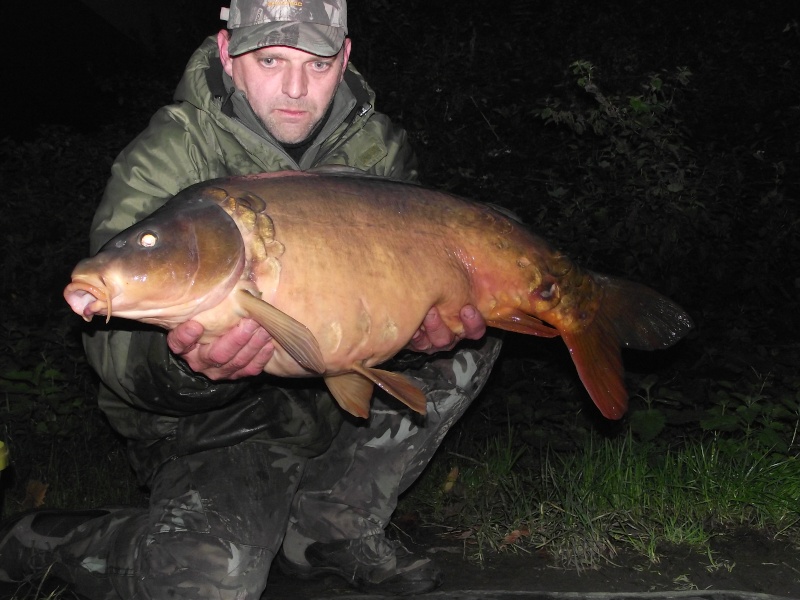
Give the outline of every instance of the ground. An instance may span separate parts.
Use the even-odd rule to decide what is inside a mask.
[[[716,538],[713,544],[712,562],[708,556],[674,548],[663,553],[658,563],[650,563],[642,557],[625,554],[618,555],[612,564],[605,564],[596,569],[578,571],[554,567],[551,560],[541,553],[520,551],[485,555],[482,563],[466,559],[464,546],[421,530],[403,536],[406,545],[416,552],[430,555],[443,570],[445,577],[440,592],[475,590],[517,592],[642,593],[697,590],[708,591],[735,591],[744,594],[766,594],[782,598],[800,599],[800,556],[797,549],[783,542],[749,534]],[[340,579],[331,577],[308,581],[300,581],[281,574],[275,567],[269,579],[263,600],[343,598],[353,596],[355,592]],[[34,597],[35,586],[14,586],[0,584],[0,600],[20,600]],[[80,600],[68,590],[60,595],[60,600]],[[59,589],[55,582],[45,582],[45,590]],[[40,592],[39,598],[50,597]]]
[[[724,590],[768,594],[781,597],[800,598],[800,559],[797,549],[780,542],[750,535],[719,538],[713,544],[713,567],[708,556],[695,554],[676,548],[664,553],[658,564],[650,564],[640,556],[618,555],[613,564],[602,565],[598,569],[580,571],[555,568],[545,555],[523,552],[488,555],[481,564],[465,559],[463,546],[419,532],[407,545],[416,551],[430,554],[444,570],[445,578],[441,591],[476,590],[597,593],[602,592],[618,592],[639,593],[684,590]],[[336,577],[301,583],[275,571],[270,577],[265,598],[333,598],[352,595],[353,590]],[[412,540],[425,541],[425,546],[418,545]]]

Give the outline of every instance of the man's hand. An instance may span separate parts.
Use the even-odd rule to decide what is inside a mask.
[[[168,333],[167,340],[170,350],[185,361],[193,371],[200,373],[213,380],[235,379],[260,374],[274,353],[272,338],[266,330],[250,319],[243,319],[237,326],[209,344],[197,343],[203,333],[203,326],[194,321],[187,321]],[[462,339],[480,339],[485,334],[486,324],[479,312],[470,304],[460,310],[460,317],[465,330],[457,336],[445,325],[437,308],[432,308],[426,316],[422,325],[406,347],[411,350],[430,354],[451,349]]]
[[[202,325],[195,321],[189,321],[180,325],[169,333],[167,337],[168,346],[173,353],[181,357],[193,371],[201,373],[212,380],[233,379],[256,375],[262,372],[264,367],[272,357],[274,348],[270,334],[251,319],[242,319],[238,325],[209,344],[197,343],[204,331]]]
[[[442,319],[438,309],[432,308],[426,316],[421,327],[416,332],[406,348],[418,352],[433,353],[452,349],[461,339],[480,339],[486,333],[486,324],[481,314],[471,305],[465,305],[460,312],[460,316],[464,329],[463,333],[457,335],[449,329]]]

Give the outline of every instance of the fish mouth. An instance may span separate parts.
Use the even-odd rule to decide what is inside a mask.
[[[87,322],[91,321],[94,315],[105,314],[107,324],[112,316],[112,308],[111,295],[108,287],[101,281],[95,283],[81,279],[74,279],[64,290],[64,297],[74,312],[81,316]]]

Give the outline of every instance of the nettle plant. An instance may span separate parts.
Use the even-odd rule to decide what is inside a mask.
[[[649,74],[641,85],[641,93],[633,95],[617,94],[605,95],[595,77],[595,66],[582,59],[571,64],[570,69],[577,78],[576,83],[586,93],[581,97],[573,96],[569,102],[554,98],[548,99],[546,107],[538,111],[538,116],[548,123],[564,125],[583,138],[583,150],[579,156],[581,168],[586,174],[585,183],[600,186],[612,182],[607,191],[625,191],[635,196],[643,195],[647,198],[667,197],[685,192],[687,176],[694,167],[691,150],[685,139],[687,132],[676,112],[676,94],[688,86],[691,73],[684,66],[672,74]],[[587,143],[585,135],[592,133],[596,140]],[[599,191],[597,187],[590,187],[586,192]]]
[[[564,221],[563,234],[571,239],[587,239],[587,250],[596,262],[623,269],[627,275],[668,280],[675,267],[691,250],[683,241],[708,219],[702,199],[709,196],[690,141],[690,132],[681,118],[678,101],[687,93],[691,74],[687,68],[679,68],[673,73],[648,74],[630,92],[605,92],[598,79],[595,66],[581,59],[569,65],[576,85],[568,85],[560,97],[548,97],[534,114],[549,124],[559,126],[562,140],[557,159],[549,170],[548,194],[559,206],[559,212]]]
[[[637,441],[671,444],[680,439],[711,440],[720,452],[733,457],[745,453],[766,454],[776,459],[800,458],[800,393],[798,389],[799,377],[782,373],[762,373],[751,367],[739,367],[728,363],[728,371],[736,376],[729,379],[708,379],[702,387],[707,390],[700,408],[698,399],[689,397],[669,381],[661,381],[657,375],[649,374],[639,382],[636,397],[645,406],[632,410],[628,422],[631,432]]]
[[[774,383],[771,373],[763,374],[753,370],[749,377],[743,377],[738,381],[715,381],[711,405],[699,426],[716,437],[723,448],[733,453],[740,451],[743,443],[768,451],[777,457],[800,456],[800,391]]]

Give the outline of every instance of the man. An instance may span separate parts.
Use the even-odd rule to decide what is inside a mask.
[[[407,353],[389,365],[415,378],[428,397],[428,415],[422,419],[391,398],[376,395],[369,420],[346,418],[324,389],[307,380],[280,380],[261,374],[273,351],[270,334],[248,319],[210,345],[197,344],[203,327],[192,321],[168,333],[144,328],[93,330],[84,337],[88,359],[102,379],[98,400],[115,429],[128,439],[129,456],[140,481],[151,489],[149,508],[109,508],[87,511],[43,511],[15,518],[0,531],[0,580],[16,581],[49,571],[89,598],[260,598],[274,557],[284,571],[302,578],[334,573],[361,590],[386,594],[418,594],[438,587],[442,575],[429,559],[416,556],[384,534],[399,495],[418,477],[450,427],[479,392],[500,349],[499,340],[486,336],[483,319],[469,306],[462,309],[463,333],[455,337],[432,309],[409,349],[431,353],[470,338],[457,352],[434,356]],[[417,180],[416,161],[403,132],[374,109],[374,95],[349,60],[345,0],[233,0],[226,29],[205,41],[190,59],[172,104],[156,112],[148,127],[119,156],[92,225],[91,252],[191,184],[216,177],[329,165],[348,165],[378,176]]]

